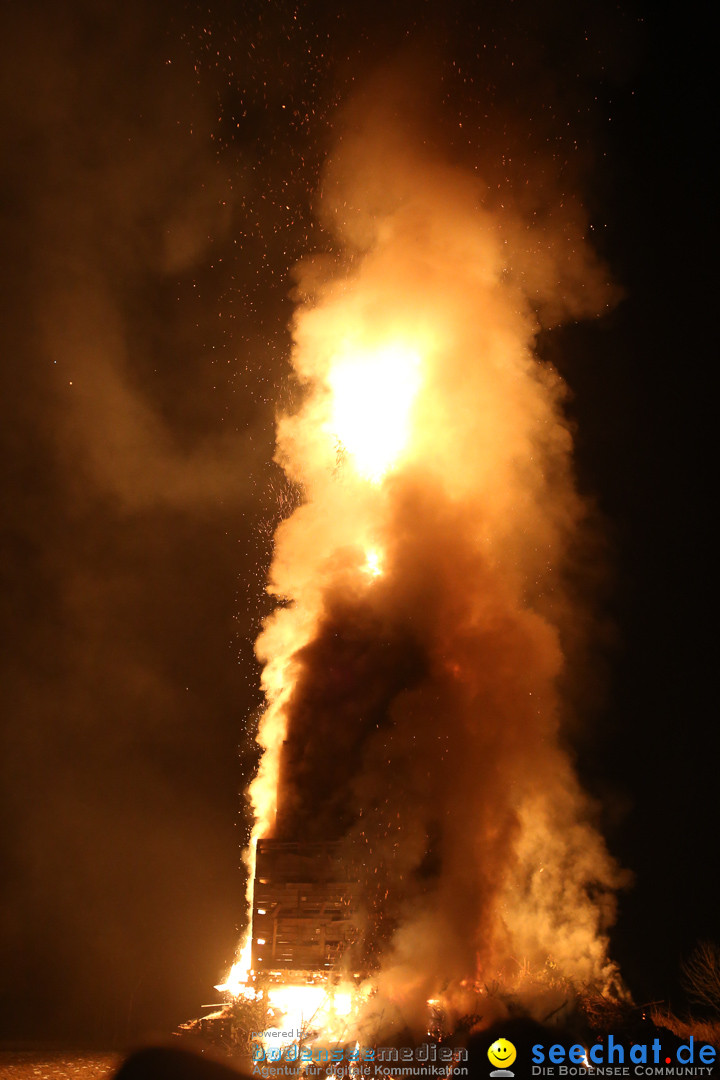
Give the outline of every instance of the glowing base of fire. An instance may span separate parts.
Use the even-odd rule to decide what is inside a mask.
[[[353,982],[336,982],[323,975],[312,981],[275,981],[272,974],[263,976],[262,982],[254,982],[254,973],[248,971],[245,983],[231,986],[230,981],[216,988],[231,993],[234,999],[243,999],[249,1002],[266,1002],[267,1020],[262,1031],[257,1033],[255,1040],[265,1048],[282,1048],[296,1043],[311,1044],[320,1038],[327,1042],[336,1043],[350,1041],[359,1010],[373,992],[369,983],[359,987]]]
[[[266,1030],[265,1039],[282,1045],[283,1040],[294,1042],[313,1039],[321,1034],[326,1040],[337,1041],[348,1037],[348,1023],[352,1017],[357,992],[354,987],[331,987],[323,984],[307,985],[282,984],[268,987],[266,991],[270,1016],[276,1027],[270,1027]]]
[[[408,1030],[407,983],[398,996],[373,978],[343,977],[320,971],[279,971],[257,973],[245,966],[246,949],[224,983],[216,988],[239,1002],[246,1001],[253,1017],[250,1041],[267,1051],[282,1051],[290,1047],[373,1045],[379,1036],[387,1038],[392,1030]],[[608,969],[611,976],[604,987],[596,985],[576,986],[556,973],[550,959],[540,969],[524,963],[513,978],[465,980],[447,986],[426,1001],[426,1018],[416,1015],[430,1039],[443,1042],[455,1029],[459,1019],[486,1026],[515,1012],[540,1019],[567,1009],[583,1009],[583,1002],[600,1000],[617,1005],[631,1001],[615,969]]]

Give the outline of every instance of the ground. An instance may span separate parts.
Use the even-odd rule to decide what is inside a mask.
[[[53,1051],[0,1051],[0,1079],[5,1080],[107,1080],[118,1066],[122,1056],[116,1053]]]

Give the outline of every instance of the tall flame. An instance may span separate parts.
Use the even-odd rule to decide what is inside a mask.
[[[286,601],[266,622],[257,644],[267,704],[257,738],[265,753],[250,791],[257,820],[247,862],[252,877],[255,839],[269,834],[295,840],[338,837],[364,856],[364,925],[373,942],[376,988],[423,1024],[428,997],[459,1013],[471,1011],[474,988],[497,977],[511,984],[521,971],[553,971],[553,978],[605,982],[614,976],[605,937],[621,875],[604,847],[562,739],[560,685],[568,680],[565,643],[585,632],[585,617],[565,585],[564,571],[584,526],[586,509],[574,486],[562,380],[533,351],[544,313],[552,323],[601,311],[609,296],[603,273],[582,237],[582,218],[572,201],[543,218],[491,202],[476,179],[434,158],[398,128],[384,91],[357,110],[323,178],[323,222],[351,255],[341,271],[329,256],[297,271],[306,299],[295,312],[293,366],[305,394],[299,408],[278,420],[277,460],[303,492],[303,504],[278,528],[268,591]],[[248,943],[228,986],[246,979]]]

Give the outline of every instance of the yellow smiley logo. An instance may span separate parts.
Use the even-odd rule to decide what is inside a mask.
[[[498,1038],[490,1047],[488,1051],[488,1057],[491,1064],[498,1067],[503,1068],[512,1065],[517,1056],[515,1046],[510,1042],[503,1038]]]

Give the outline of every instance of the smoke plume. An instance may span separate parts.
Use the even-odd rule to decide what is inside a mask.
[[[561,201],[544,180],[544,207],[531,206],[527,195],[501,205],[481,176],[452,164],[422,99],[404,77],[383,75],[347,109],[324,173],[317,212],[338,243],[336,253],[299,265],[293,360],[303,404],[279,418],[277,460],[303,493],[302,505],[278,528],[269,590],[287,602],[269,619],[258,642],[269,706],[258,736],[266,751],[253,790],[259,833],[292,840],[345,838],[362,871],[368,948],[381,990],[417,1018],[432,995],[459,1003],[468,988],[497,979],[514,986],[523,972],[551,969],[566,979],[606,983],[612,975],[606,937],[621,876],[599,835],[563,738],[560,688],[568,678],[565,641],[582,632],[584,618],[567,585],[567,569],[588,511],[573,482],[571,433],[562,411],[566,390],[557,372],[535,355],[536,338],[543,325],[598,314],[612,299],[602,267],[583,238],[584,222],[576,200]]]

